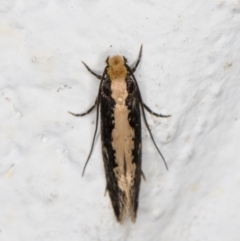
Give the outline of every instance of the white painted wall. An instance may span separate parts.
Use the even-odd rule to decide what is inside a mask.
[[[1,0],[0,5],[0,157],[0,241],[49,241],[103,240],[210,241],[240,241],[240,162],[239,158],[240,122],[240,82],[240,0],[231,0],[131,1],[97,1],[61,0],[57,1],[39,0],[35,1],[13,0]],[[154,111],[173,115],[168,119],[158,118],[148,115],[148,120],[156,140],[168,163],[170,171],[166,171],[162,161],[150,140],[149,135],[143,125],[143,170],[148,181],[141,184],[137,222],[133,225],[128,220],[121,226],[116,222],[108,195],[104,198],[105,182],[99,136],[91,159],[83,179],[80,175],[90,148],[95,122],[95,112],[83,118],[75,118],[66,111],[83,112],[94,103],[100,81],[89,74],[81,63],[82,59],[98,73],[102,73],[107,55],[122,54],[132,63],[136,60],[141,42],[144,46],[142,61],[136,73],[143,98]]]

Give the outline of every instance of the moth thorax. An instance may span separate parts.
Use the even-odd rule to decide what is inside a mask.
[[[123,56],[113,56],[108,59],[108,64],[109,66],[107,70],[107,74],[108,74],[111,80],[120,79],[124,80],[126,78],[127,70],[124,64],[124,60]]]

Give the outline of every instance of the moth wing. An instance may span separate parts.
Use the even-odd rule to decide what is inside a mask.
[[[121,162],[117,163],[116,158],[118,150],[114,149],[114,144],[113,131],[118,120],[116,120],[116,103],[111,94],[111,82],[107,76],[102,85],[100,102],[101,106],[101,128],[102,150],[105,172],[107,183],[107,188],[117,220],[122,223],[126,214],[130,215],[132,221],[135,222],[138,205],[138,198],[140,186],[141,176],[141,120],[139,104],[139,96],[137,87],[132,77],[128,75],[126,79],[127,96],[125,102],[125,107],[127,111],[126,121],[131,133],[133,133],[130,140],[133,146],[130,153],[131,158],[127,157],[126,151],[122,158]],[[128,134],[122,134],[125,132],[120,132],[121,138],[129,138]],[[122,167],[122,173],[119,169],[122,162]],[[127,169],[124,172],[123,169]]]
[[[118,180],[115,175],[114,170],[117,166],[115,159],[115,151],[112,145],[112,132],[114,128],[114,114],[115,102],[111,95],[111,82],[107,75],[102,84],[100,99],[101,113],[101,131],[102,151],[102,155],[104,163],[105,172],[107,184],[106,189],[108,192],[111,199],[112,204],[116,218],[120,222],[122,221],[124,216],[125,216],[123,204],[123,194],[121,190],[118,185]]]
[[[125,102],[128,112],[127,120],[134,134],[133,142],[132,157],[131,161],[133,166],[135,166],[134,170],[131,174],[132,181],[127,188],[130,190],[127,193],[121,186],[119,177],[116,173],[118,169],[118,165],[116,159],[116,151],[113,146],[113,129],[114,131],[116,121],[114,115],[116,104],[111,95],[111,83],[108,77],[103,81],[101,92],[101,129],[102,149],[102,153],[104,164],[107,183],[107,187],[115,214],[118,221],[122,222],[126,214],[131,216],[132,221],[135,221],[138,205],[138,199],[141,176],[141,122],[139,104],[139,98],[137,86],[131,76],[127,76],[126,83],[128,95]],[[125,176],[129,174],[127,169]],[[121,161],[125,162],[125,158]]]
[[[140,187],[141,177],[142,170],[141,172],[142,153],[141,132],[141,116],[139,102],[139,94],[138,89],[135,82],[132,77],[133,76],[128,76],[127,80],[126,78],[128,92],[128,96],[126,100],[126,104],[128,108],[129,112],[128,117],[130,126],[134,131],[135,135],[134,140],[134,148],[132,152],[133,160],[132,162],[136,165],[135,174],[133,180],[134,180],[133,184],[131,188],[131,205],[130,214],[132,221],[135,221],[137,213],[138,205],[138,199]]]

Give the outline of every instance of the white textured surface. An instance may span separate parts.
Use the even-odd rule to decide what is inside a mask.
[[[0,144],[0,241],[41,241],[109,240],[214,241],[240,241],[240,162],[239,157],[240,115],[240,4],[239,0],[167,1],[93,1],[65,0],[53,1],[43,0],[33,1],[1,0],[0,5]],[[142,61],[136,74],[144,100],[154,111],[173,115],[168,119],[147,116],[156,140],[168,163],[170,171],[167,172],[150,139],[145,127],[143,127],[143,170],[148,181],[141,184],[137,224],[131,224],[129,220],[121,226],[116,222],[108,195],[104,197],[105,183],[99,137],[84,177],[80,175],[90,147],[95,123],[95,113],[83,118],[75,118],[66,111],[82,112],[93,104],[97,93],[99,81],[89,74],[80,61],[84,60],[93,69],[102,72],[106,57],[117,53],[125,55],[131,64],[136,60],[141,42],[144,44]]]

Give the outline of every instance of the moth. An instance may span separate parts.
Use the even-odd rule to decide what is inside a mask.
[[[163,156],[156,144],[146,119],[145,110],[158,117],[170,117],[170,115],[164,115],[155,113],[144,103],[134,74],[140,62],[142,54],[142,47],[141,45],[138,58],[132,69],[127,63],[127,59],[123,56],[118,55],[106,58],[106,66],[101,76],[94,72],[83,62],[88,71],[100,80],[100,84],[96,100],[93,106],[84,113],[80,114],[69,113],[75,116],[83,116],[89,114],[95,107],[97,108],[96,119],[96,124],[91,147],[88,157],[83,169],[83,175],[93,150],[95,140],[98,127],[99,115],[100,110],[101,128],[101,132],[102,154],[104,165],[107,184],[106,189],[109,194],[117,221],[122,223],[126,216],[130,216],[132,222],[135,222],[138,208],[138,199],[140,187],[141,177],[145,178],[141,168],[142,156],[141,125],[141,115],[155,147],[162,158],[167,169],[167,165]]]

